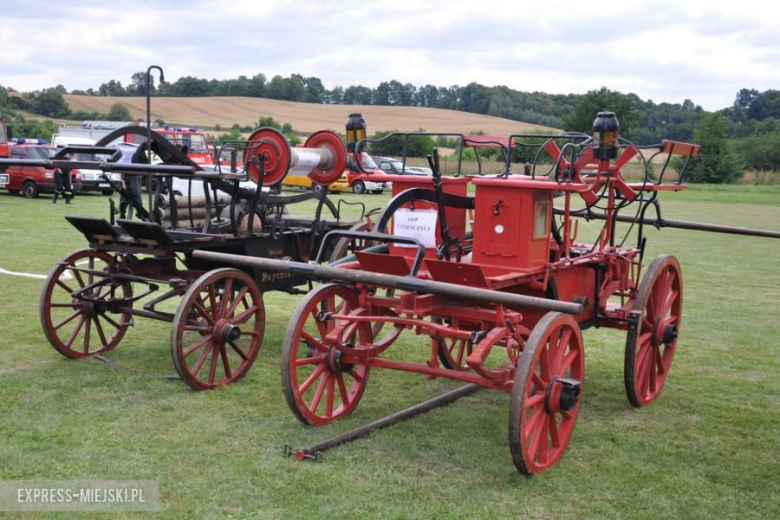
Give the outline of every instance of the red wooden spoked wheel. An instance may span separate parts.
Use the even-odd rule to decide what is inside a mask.
[[[207,272],[195,281],[183,296],[173,320],[170,343],[172,359],[178,373],[184,382],[195,390],[206,390],[231,383],[243,377],[251,367],[261,346],[264,331],[265,317],[262,297],[253,279],[242,271],[224,268]]]
[[[535,326],[522,353],[516,374],[510,402],[509,435],[510,450],[514,464],[520,472],[528,476],[539,473],[555,465],[563,455],[572,435],[581,403],[581,391],[584,374],[584,349],[579,325],[572,316],[549,311]]]
[[[680,265],[676,258],[670,255],[661,255],[654,259],[642,280],[635,301],[634,310],[642,312],[635,330],[630,330],[627,337],[625,356],[624,375],[627,396],[632,405],[639,407],[647,405],[659,395],[667,378],[675,351],[680,327],[682,307],[682,277]]]
[[[466,363],[466,359],[473,350],[473,346],[467,339],[453,338],[442,338],[433,341],[437,341],[437,354],[440,361],[445,368],[462,371],[467,371],[471,369]],[[452,328],[458,329],[465,325],[461,323],[456,317],[449,321]],[[435,317],[431,320],[437,324],[441,324],[443,320]]]
[[[285,397],[291,410],[299,420],[308,425],[323,425],[350,414],[360,401],[366,386],[370,367],[345,361],[335,344],[355,346],[372,343],[372,328],[368,322],[354,323],[346,327],[334,342],[325,339],[329,332],[345,325],[344,321],[326,317],[327,313],[348,314],[357,308],[358,303],[356,293],[347,286],[336,284],[326,284],[310,293],[297,307],[289,323],[283,344],[282,359],[282,381]]]
[[[53,268],[45,282],[41,297],[39,311],[43,331],[51,345],[60,353],[69,358],[80,358],[111,350],[119,344],[131,322],[131,315],[115,312],[115,307],[121,303],[130,308],[131,303],[124,301],[132,297],[132,287],[129,282],[115,283],[108,278],[109,266],[114,259],[106,253],[83,249],[67,256]]]

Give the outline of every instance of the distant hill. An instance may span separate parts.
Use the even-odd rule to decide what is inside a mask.
[[[211,126],[218,124],[228,130],[235,122],[242,126],[254,125],[261,116],[269,116],[282,123],[290,123],[296,131],[309,132],[326,129],[343,132],[347,115],[353,112],[361,112],[367,121],[369,134],[383,130],[415,131],[422,128],[430,132],[444,132],[467,133],[481,131],[490,135],[506,135],[523,132],[553,130],[547,127],[490,116],[446,109],[395,106],[351,105],[338,105],[303,103],[260,98],[240,97],[152,97],[152,120],[161,119],[171,124]],[[107,114],[112,104],[119,102],[127,105],[133,117],[141,120],[145,119],[145,97],[116,97],[65,95],[65,99],[72,111],[95,111]]]

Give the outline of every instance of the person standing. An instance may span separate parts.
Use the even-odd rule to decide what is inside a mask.
[[[55,205],[59,196],[64,196],[66,204],[70,204],[73,196],[71,177],[71,171],[68,167],[64,169],[59,167],[54,170],[55,188],[54,196],[52,200]]]
[[[142,179],[140,175],[127,174],[122,173],[122,183],[123,193],[120,199],[120,216],[125,219],[125,212],[127,220],[132,220],[133,216],[134,210],[138,208],[143,208],[142,191]]]

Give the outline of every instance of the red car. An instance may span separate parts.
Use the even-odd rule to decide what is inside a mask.
[[[5,179],[0,179],[0,188],[7,189],[12,195],[21,192],[26,198],[35,198],[41,193],[54,193],[55,189],[54,170],[41,167],[25,166],[9,166],[5,173],[7,177],[5,185],[1,182]],[[9,147],[10,157],[14,159],[43,160],[48,159],[53,153],[53,149],[47,145],[45,140],[31,139],[12,139]],[[76,173],[73,176],[72,187],[74,192],[81,192],[81,183],[80,174]]]
[[[391,177],[379,168],[369,155],[364,152],[361,155],[362,166],[365,171],[365,173],[360,170],[355,162],[354,154],[349,152],[347,162],[347,170],[348,182],[354,193],[359,194],[370,192],[380,194],[383,190],[392,188]]]

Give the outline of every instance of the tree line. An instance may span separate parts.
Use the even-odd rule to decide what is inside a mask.
[[[728,174],[705,174],[703,179],[737,179],[745,169],[777,171],[780,166],[780,91],[745,89],[739,91],[732,106],[710,114],[687,98],[682,104],[659,103],[603,88],[580,95],[517,91],[504,86],[490,87],[473,82],[465,86],[441,87],[429,84],[420,87],[394,80],[381,83],[374,88],[361,85],[326,89],[319,78],[293,74],[289,77],[275,76],[269,80],[261,72],[251,77],[243,76],[227,80],[206,79],[186,76],[169,83],[158,84],[150,77],[149,89],[151,96],[199,97],[218,96],[244,96],[314,103],[435,107],[489,115],[575,131],[589,132],[595,112],[606,109],[615,111],[620,119],[623,136],[640,145],[656,143],[665,138],[684,141],[710,141],[714,134],[719,144],[713,148],[731,155],[718,163],[731,165]],[[50,117],[80,119],[122,119],[124,105],[119,103],[112,107],[112,114],[85,112],[71,112],[63,97],[68,90],[60,84],[51,88],[9,97],[6,89],[0,86],[0,108],[24,110]],[[146,72],[136,72],[126,86],[114,78],[95,89],[73,90],[70,94],[100,96],[146,96]]]

